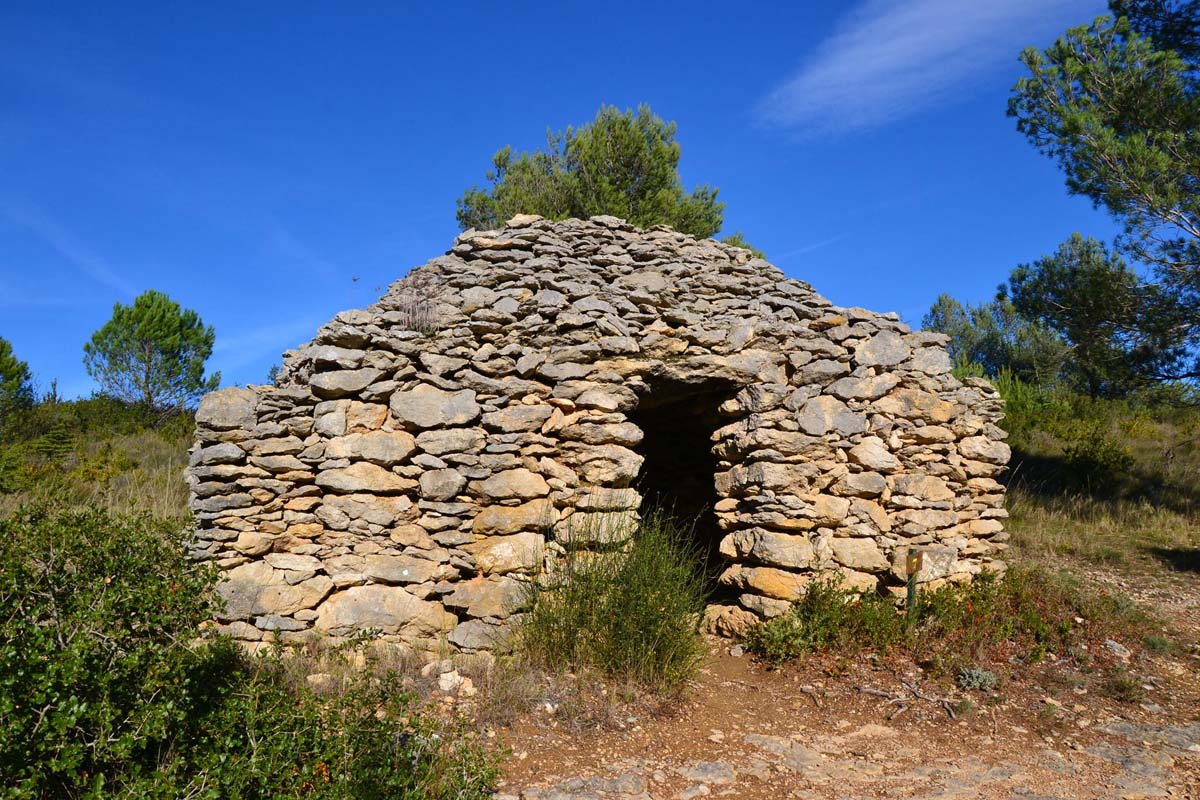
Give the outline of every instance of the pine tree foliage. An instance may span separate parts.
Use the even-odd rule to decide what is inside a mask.
[[[546,149],[517,155],[508,145],[496,152],[486,187],[471,186],[457,202],[457,218],[462,229],[495,229],[517,213],[532,213],[556,220],[572,217],[584,218],[602,214],[620,217],[642,228],[662,224],[703,239],[715,235],[722,227],[724,203],[717,200],[717,188],[704,185],[685,192],[678,170],[681,150],[676,138],[677,123],[662,120],[643,104],[636,111],[603,105],[592,122],[556,133],[548,132]]]
[[[0,336],[0,415],[13,410],[30,407],[34,401],[34,393],[31,374],[27,363],[17,358],[9,341]]]
[[[149,290],[137,297],[131,305],[115,304],[112,318],[96,332],[85,346],[85,367],[104,393],[130,403],[140,403],[149,409],[164,410],[190,406],[203,394],[216,388],[220,381],[219,372],[205,377],[204,370],[215,341],[214,328],[204,325],[196,311],[185,309],[162,292]]]
[[[1146,294],[1155,304],[1142,310],[1141,319],[1155,322],[1144,338],[1160,337],[1169,344],[1194,340],[1200,331],[1200,73],[1196,68],[1200,3],[1165,0],[1115,0],[1111,6],[1121,17],[1100,17],[1089,25],[1073,28],[1046,50],[1026,49],[1021,58],[1029,73],[1017,82],[1008,108],[1020,132],[1063,168],[1069,190],[1087,197],[1114,215],[1125,227],[1117,246],[1126,254],[1149,265],[1162,291]],[[1200,363],[1174,362],[1170,378],[1200,377]]]

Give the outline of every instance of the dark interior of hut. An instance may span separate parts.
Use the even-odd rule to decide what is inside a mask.
[[[711,591],[720,593],[716,580],[724,564],[718,547],[723,536],[713,508],[718,499],[713,483],[719,462],[713,452],[712,433],[730,421],[719,414],[720,404],[735,394],[737,389],[725,382],[687,383],[672,381],[649,382],[648,389],[639,399],[639,405],[628,417],[643,430],[644,438],[637,450],[645,457],[637,485],[642,497],[643,514],[657,511],[673,517],[689,534]]]

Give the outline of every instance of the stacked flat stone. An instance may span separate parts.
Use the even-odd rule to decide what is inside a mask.
[[[966,581],[982,570],[1004,570],[1003,487],[996,479],[1008,460],[998,395],[986,380],[953,378],[941,334],[911,331],[894,315],[836,306],[749,251],[658,227],[641,231],[611,216],[554,222],[523,214],[498,231],[467,231],[446,254],[414,270],[368,309],[342,312],[307,345],[286,354],[277,385],[222,389],[201,401],[188,476],[197,528],[194,553],[227,569],[222,630],[249,642],[373,634],[420,647],[492,648],[501,643],[529,600],[528,584],[551,567],[566,547],[609,547],[627,538],[638,520],[642,430],[628,416],[657,384],[728,386],[712,441],[719,471],[713,476],[725,567],[719,579],[736,600],[708,609],[709,627],[727,633],[783,612],[817,574],[836,573],[856,589],[897,589],[906,578],[905,556],[915,547],[925,554],[919,582]]]

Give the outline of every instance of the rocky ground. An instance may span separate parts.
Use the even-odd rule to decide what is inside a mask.
[[[991,696],[963,691],[924,675],[916,665],[869,660],[813,659],[803,665],[773,671],[718,640],[684,703],[671,714],[646,714],[629,705],[605,725],[582,729],[544,711],[522,720],[501,737],[511,750],[498,796],[528,800],[584,800],[588,798],[688,798],[722,796],[745,798],[1140,798],[1157,797],[1200,798],[1200,654],[1193,645],[1200,615],[1200,582],[1194,574],[1134,587],[1117,575],[1097,574],[1094,579],[1130,590],[1139,601],[1155,606],[1183,636],[1184,646],[1172,655],[1134,655],[1129,670],[1142,683],[1133,702],[1078,687],[1052,663],[1029,675],[1016,677]],[[957,712],[952,720],[943,699]]]

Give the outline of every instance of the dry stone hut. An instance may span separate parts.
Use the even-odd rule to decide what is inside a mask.
[[[983,380],[953,378],[942,335],[911,331],[893,315],[836,306],[748,251],[661,228],[639,230],[608,216],[558,222],[520,215],[500,231],[463,233],[448,253],[409,273],[369,309],[343,312],[285,360],[276,386],[225,389],[203,398],[188,475],[197,527],[196,553],[226,568],[224,630],[243,640],[343,637],[370,629],[386,640],[478,650],[496,646],[528,597],[524,587],[568,547],[606,547],[629,536],[645,496],[699,518],[695,536],[724,563],[706,623],[720,633],[781,613],[816,573],[837,572],[854,588],[899,588],[910,548],[924,551],[920,582],[965,581],[983,569],[1003,570],[1003,488],[995,479],[1008,460],[997,393]]]

